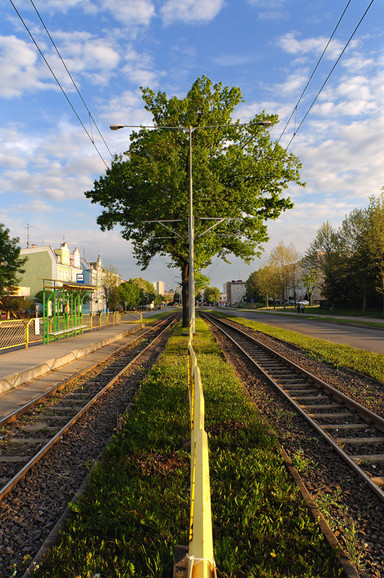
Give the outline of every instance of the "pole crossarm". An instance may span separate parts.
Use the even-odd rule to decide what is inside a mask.
[[[197,236],[196,238],[199,238],[206,234],[208,232],[216,227],[222,223],[229,220],[236,220],[236,218],[223,218],[205,217],[201,217],[202,220],[217,220],[218,222],[214,224]]]
[[[176,220],[159,220],[143,221],[143,223],[154,223],[162,225],[165,228],[178,237],[182,239],[184,238],[180,235],[180,234],[173,230],[168,226],[164,223],[171,222],[180,222],[183,220],[179,219],[174,219]]]

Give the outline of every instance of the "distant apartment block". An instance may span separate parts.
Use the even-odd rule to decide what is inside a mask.
[[[227,304],[233,304],[240,303],[246,294],[246,283],[241,280],[233,280],[226,283],[225,286],[225,292],[227,296]]]
[[[164,297],[165,291],[164,282],[160,281],[155,281],[154,283],[153,281],[153,285],[157,295],[163,295]]]

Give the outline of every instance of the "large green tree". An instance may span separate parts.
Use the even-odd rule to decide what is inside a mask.
[[[280,284],[280,294],[285,310],[285,301],[289,296],[289,292],[291,289],[294,296],[296,298],[296,293],[298,270],[298,254],[292,243],[286,247],[282,241],[271,252],[269,262],[273,267],[274,272],[277,272]]]
[[[128,281],[121,284],[119,290],[119,299],[122,306],[126,309],[133,309],[139,306],[141,298],[141,294],[139,286],[131,280]]]
[[[337,302],[343,303],[345,298],[346,283],[344,271],[345,257],[339,233],[331,225],[327,220],[319,229],[314,240],[305,254],[302,261],[303,266],[309,269],[316,269],[319,273],[321,288],[323,294],[326,298],[333,311]]]
[[[113,311],[117,309],[119,302],[119,296],[120,276],[117,269],[113,265],[109,265],[103,269],[102,286],[107,306],[107,308]]]
[[[215,287],[206,287],[204,291],[204,301],[208,304],[218,304],[220,300],[221,294],[219,289]]]
[[[9,229],[5,227],[5,225],[0,223],[0,299],[4,294],[13,292],[12,291],[18,283],[19,275],[24,272],[23,265],[26,261],[26,257],[20,257],[20,253],[21,249],[18,244],[20,239],[16,238],[11,238]]]
[[[143,306],[147,306],[155,300],[156,296],[156,292],[153,285],[148,281],[144,280],[144,279],[140,277],[129,280],[133,283],[139,288],[140,299],[139,297],[139,305]]]
[[[274,262],[269,261],[269,263],[265,264],[252,274],[252,285],[257,292],[265,299],[266,305],[269,308],[269,299],[273,299],[275,307],[275,300],[280,294],[281,288],[281,284],[279,272]]]
[[[367,219],[366,244],[368,251],[368,257],[375,271],[376,285],[376,289],[378,293],[383,295],[383,313],[384,311],[384,191],[383,191],[379,197],[371,197],[367,212]]]
[[[283,193],[292,182],[301,185],[299,171],[301,167],[298,159],[284,150],[278,143],[271,140],[268,129],[258,123],[267,120],[276,125],[279,117],[262,113],[253,117],[247,125],[242,125],[231,117],[242,98],[240,89],[213,83],[204,76],[195,81],[185,98],[169,97],[163,92],[154,93],[150,88],[141,89],[146,111],[151,113],[156,130],[142,129],[131,134],[129,150],[123,155],[116,157],[110,169],[94,183],[94,188],[84,194],[94,203],[99,203],[104,209],[96,221],[104,231],[120,224],[123,238],[132,241],[136,261],[145,269],[155,254],[171,257],[171,265],[181,269],[183,301],[183,326],[189,322],[189,243],[188,230],[190,167],[192,166],[195,245],[195,268],[197,272],[208,266],[215,254],[226,260],[230,254],[243,258],[248,264],[260,251],[261,245],[268,240],[266,223],[294,205]],[[206,219],[224,219],[221,223]],[[213,223],[218,225],[209,231]]]

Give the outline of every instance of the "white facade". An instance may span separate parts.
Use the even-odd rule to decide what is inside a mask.
[[[160,281],[156,281],[152,283],[157,295],[164,295],[165,291],[165,289],[164,282]]]
[[[246,294],[246,283],[241,280],[233,280],[226,283],[226,287],[227,303],[232,304],[240,303]]]

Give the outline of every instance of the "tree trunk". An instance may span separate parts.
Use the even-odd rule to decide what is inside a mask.
[[[183,264],[181,272],[182,280],[182,327],[184,328],[189,327],[190,314],[189,309],[189,263],[187,262]]]

